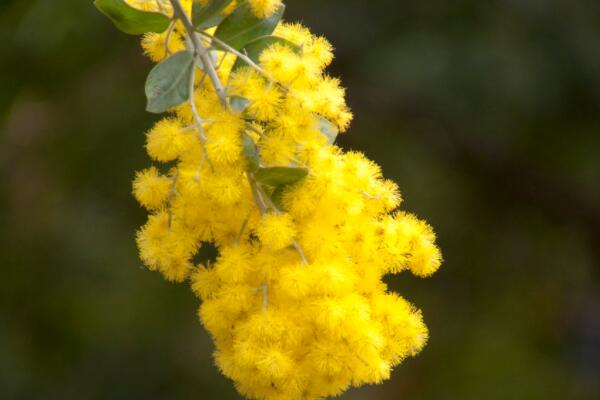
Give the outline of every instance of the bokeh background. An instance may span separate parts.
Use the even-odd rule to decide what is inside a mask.
[[[600,399],[600,3],[596,0],[376,0],[288,0],[287,19],[302,21],[334,42],[338,53],[331,72],[343,78],[356,119],[350,132],[338,141],[343,148],[360,150],[383,165],[386,176],[399,182],[405,198],[404,208],[423,216],[436,228],[446,265],[432,279],[420,280],[406,274],[388,278],[390,286],[421,307],[431,331],[430,342],[421,355],[402,364],[384,385],[349,391],[342,399]],[[0,302],[0,396],[4,399],[239,399],[232,386],[212,365],[210,340],[195,316],[198,303],[186,286],[171,284],[141,267],[132,237],[146,216],[129,194],[134,171],[150,163],[143,151],[144,133],[157,118],[144,112],[143,83],[151,65],[141,54],[137,39],[120,33],[88,1],[74,0],[0,1]]]

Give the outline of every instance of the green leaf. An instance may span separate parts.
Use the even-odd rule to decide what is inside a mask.
[[[161,113],[188,100],[190,93],[190,81],[194,66],[193,55],[187,51],[180,51],[155,66],[150,72],[147,79],[145,87],[145,91],[147,99],[147,111],[154,113]]]
[[[294,52],[298,54],[301,52],[301,48],[294,43],[286,39],[271,35],[266,35],[258,38],[246,44],[243,49],[247,56],[253,61],[258,64],[259,62],[260,54],[269,47],[274,44],[282,44],[291,48]],[[238,58],[233,66],[232,71],[233,72],[248,65],[244,61]]]
[[[276,207],[280,210],[283,210],[283,196],[285,189],[290,185],[281,185],[277,187],[276,187],[271,194],[271,200]]]
[[[267,167],[269,168],[259,167],[254,173],[255,179],[260,183],[272,186],[277,186],[291,184],[295,183],[307,176],[308,172],[307,168],[291,167]]]
[[[231,96],[229,100],[231,108],[234,112],[239,113],[243,112],[248,106],[250,101],[246,98],[239,96]]]
[[[192,22],[195,28],[202,30],[218,25],[224,18],[222,14],[223,11],[233,0],[209,0],[207,5],[203,6],[199,0],[194,0],[192,7]]]
[[[335,141],[339,132],[337,126],[327,119],[319,116],[318,119],[320,131],[327,137],[329,144],[333,144]]]
[[[245,133],[242,136],[243,146],[243,150],[244,154],[248,161],[250,169],[253,172],[259,169],[260,160],[257,146],[251,136]]]
[[[136,9],[127,4],[124,0],[95,0],[94,3],[97,9],[111,19],[115,26],[120,30],[128,34],[137,35],[149,32],[153,32],[160,33],[166,30],[169,26],[170,20],[166,15],[154,12],[147,12]]]
[[[215,37],[237,50],[241,50],[248,43],[262,36],[271,34],[281,19],[285,8],[282,4],[277,11],[270,17],[263,19],[257,18],[252,12],[248,3],[244,3],[239,6],[228,16],[223,21],[218,27],[215,33]],[[220,47],[216,43],[215,47]]]

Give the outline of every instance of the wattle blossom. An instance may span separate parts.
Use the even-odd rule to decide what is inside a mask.
[[[408,271],[419,277],[428,277],[440,267],[441,257],[431,226],[400,208],[402,199],[396,183],[385,179],[379,166],[358,152],[347,152],[333,144],[336,134],[346,132],[352,119],[340,81],[324,71],[333,59],[332,46],[325,38],[313,35],[301,24],[280,22],[272,35],[281,38],[263,49],[255,64],[242,63],[229,51],[211,50],[218,78],[226,90],[227,106],[202,70],[194,76],[192,101],[175,107],[147,133],[146,152],[157,165],[136,173],[133,194],[149,212],[148,222],[136,234],[140,257],[150,270],[160,271],[168,281],[188,282],[200,300],[199,317],[215,342],[214,360],[222,373],[233,380],[239,392],[251,399],[315,399],[338,395],[350,387],[378,383],[388,379],[393,368],[407,357],[416,355],[427,342],[428,332],[419,310],[401,296],[388,290],[383,276]],[[178,21],[169,32],[146,34],[141,41],[145,52],[155,63],[186,47],[186,28]],[[281,0],[247,0],[250,8],[257,18],[270,18],[281,6]],[[302,177],[283,183],[260,178],[259,171],[279,167],[286,173],[304,171]],[[128,4],[146,10],[172,14],[171,2],[130,0]],[[219,254],[215,262],[194,263],[195,255],[206,245],[216,246]],[[214,27],[201,36],[209,45]],[[222,11],[226,15],[235,10],[235,1]],[[192,8],[190,0],[181,2],[188,14]]]

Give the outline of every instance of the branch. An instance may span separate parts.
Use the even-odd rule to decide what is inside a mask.
[[[246,55],[241,52],[236,50],[230,46],[226,43],[215,37],[204,32],[200,32],[200,35],[207,39],[215,42],[225,49],[226,51],[231,53],[235,55],[263,75],[267,76],[266,72],[258,65],[251,59]]]
[[[179,19],[182,23],[192,43],[194,50],[194,56],[200,60],[215,89],[223,107],[228,108],[225,89],[218,75],[208,49],[201,41],[179,0],[169,0],[173,8],[175,18]]]
[[[249,66],[254,69],[261,74],[271,82],[276,84],[289,91],[289,87],[286,85],[274,79],[268,75],[268,73],[245,54],[233,48],[226,43],[215,37],[205,32],[200,32],[200,35],[206,39],[213,41],[222,47],[228,52],[232,53],[244,62]]]

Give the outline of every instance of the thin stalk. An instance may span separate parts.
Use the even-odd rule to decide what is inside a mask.
[[[167,203],[169,207],[168,212],[168,226],[169,230],[171,230],[173,217],[171,206],[173,199],[177,194],[177,183],[179,175],[179,170],[177,169],[175,173],[171,179],[172,179],[172,185],[167,199]]]
[[[235,55],[251,67],[253,68],[263,75],[267,76],[267,72],[258,65],[251,59],[246,55],[239,51],[233,48],[226,43],[219,39],[205,32],[198,33],[205,38],[214,42],[223,47],[226,51]]]
[[[278,216],[282,213],[278,208],[272,201],[268,195],[266,194],[261,186],[254,183],[254,188],[255,186],[257,192],[257,196],[262,200],[264,205],[266,205],[266,208],[273,210]],[[307,259],[303,250],[299,244],[295,239],[292,239],[292,244],[293,246],[299,254],[302,260],[303,264],[308,265],[309,263]]]
[[[245,231],[250,218],[250,215],[248,215],[247,219],[246,217],[239,232],[236,238],[236,244],[239,245]]]
[[[223,107],[228,108],[225,89],[218,75],[208,49],[201,41],[179,0],[170,0],[174,12],[174,16],[181,21],[186,31],[194,49],[194,56],[199,59],[203,66],[205,73],[209,76],[217,94]]]
[[[176,24],[176,20],[174,18],[170,23],[168,28],[167,31],[165,39],[165,55],[167,56],[171,55],[171,53],[169,49],[169,46],[170,40]]]
[[[190,104],[195,125],[201,142],[202,150],[202,158],[201,163],[207,160],[210,167],[214,170],[213,166],[208,156],[206,148],[206,143],[207,139],[205,134],[203,125],[204,121],[199,114],[196,104],[195,99],[195,82],[196,70],[195,67],[191,74],[190,83],[190,96],[188,101]]]
[[[193,118],[201,140],[204,147],[206,140],[206,138],[203,125],[204,121],[199,114],[195,101],[195,81],[196,75],[194,70],[191,75],[190,81],[189,86],[190,84],[190,92],[188,101],[189,101],[192,112]]]
[[[260,195],[256,182],[252,173],[251,172],[247,172],[247,176],[255,202],[257,205],[261,214],[262,215],[266,214],[267,210],[267,208],[264,203],[263,200]]]
[[[271,82],[269,83],[274,83],[278,85],[287,90],[289,90],[288,86],[282,83],[277,81],[271,77],[269,75],[266,71],[245,54],[233,48],[226,43],[219,39],[215,37],[204,32],[200,32],[200,35],[209,40],[213,41],[226,50],[226,51],[235,55],[249,66],[254,69],[261,74]]]

